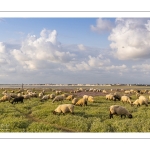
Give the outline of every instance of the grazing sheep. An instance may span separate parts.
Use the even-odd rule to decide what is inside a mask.
[[[53,112],[53,114],[57,114],[58,112],[58,114],[63,113],[63,114],[67,113],[71,112],[70,113],[74,114],[74,105],[72,104],[61,104],[63,105],[59,105]]]
[[[56,101],[61,101],[61,103],[64,99],[64,96],[60,95],[59,95],[55,97],[52,102],[54,103]]]
[[[91,96],[89,96],[88,99],[89,102],[94,102],[94,98]]]
[[[5,96],[1,97],[0,102],[10,101],[12,98],[10,95],[3,95]]]
[[[50,94],[50,99],[54,99],[55,98],[55,94]]]
[[[83,98],[82,98],[80,99],[79,99],[75,105],[83,106],[87,106],[87,100]]]
[[[58,95],[62,93],[62,91],[55,91],[56,95]]]
[[[74,97],[74,95],[70,95],[65,99],[71,101]]]
[[[105,98],[107,99],[105,100],[115,100],[115,98],[113,94],[107,94]]]
[[[39,94],[39,98],[42,98],[44,94],[45,93],[41,92]]]
[[[11,91],[10,92],[10,93],[14,93],[14,90],[13,90]]]
[[[9,95],[13,98],[19,97],[18,96],[18,95],[14,93],[9,93]]]
[[[72,101],[72,104],[75,105],[77,103],[78,99],[76,98],[75,97]]]
[[[114,96],[115,100],[119,100],[120,101],[121,100],[121,96],[117,93],[115,91]]]
[[[44,95],[41,99],[40,101],[42,102],[47,100],[50,99],[50,95]]]
[[[86,95],[83,95],[83,99],[88,100],[88,97],[90,96]]]
[[[148,99],[144,96],[140,96],[138,99],[133,102],[133,105],[136,105],[137,107],[143,105],[149,106],[148,105]]]
[[[30,95],[26,94],[27,95],[21,95],[25,98],[23,99],[29,99],[30,101]]]
[[[107,93],[107,91],[105,90],[103,90],[102,93]]]
[[[94,102],[94,98],[91,96],[87,95],[83,95],[83,99],[85,99],[85,100],[90,102]]]
[[[32,97],[33,97],[37,98],[38,96],[39,95],[35,92],[31,92],[28,94]]]
[[[131,91],[125,90],[127,91],[124,91],[125,94],[131,94]]]
[[[70,95],[67,93],[60,94],[65,97],[64,98],[68,97]]]
[[[112,105],[112,107],[111,105],[109,109],[110,113],[110,119],[113,118],[113,115],[120,115],[122,119],[122,115],[123,116],[125,117],[128,116],[128,118],[132,118],[133,117],[131,113],[124,107],[117,105]]]
[[[121,96],[121,101],[124,103],[128,103],[132,105],[131,98],[128,96]]]
[[[138,99],[140,96],[140,95],[137,91],[135,94]]]
[[[25,103],[23,101],[24,97],[23,96],[19,96],[21,97],[14,98],[11,103],[13,104],[14,103],[19,103],[17,102]]]

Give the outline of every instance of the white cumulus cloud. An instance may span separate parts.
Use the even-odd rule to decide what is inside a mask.
[[[147,19],[134,18],[130,18],[128,19],[116,19],[116,24],[115,28],[113,28],[111,33],[109,37],[108,38],[111,42],[110,46],[113,51],[114,56],[119,59],[122,60],[127,60],[131,59],[132,60],[141,59],[150,58],[150,32],[148,31],[149,27],[149,20]]]
[[[91,25],[91,30],[96,32],[101,33],[109,31],[111,31],[113,26],[111,22],[112,21],[107,20],[109,19],[104,19],[101,18],[97,19],[95,27],[94,25]]]
[[[86,50],[85,46],[83,44],[79,44],[78,47],[80,50]]]

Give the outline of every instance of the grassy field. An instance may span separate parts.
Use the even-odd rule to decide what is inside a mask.
[[[94,102],[88,102],[88,106],[83,107],[79,106],[75,106],[74,113],[75,111],[75,115],[70,114],[62,115],[54,115],[52,112],[61,102],[52,103],[52,100],[50,99],[44,102],[41,102],[39,97],[35,98],[35,97],[28,100],[24,100],[24,104],[20,103],[16,104],[12,104],[8,101],[0,103],[0,132],[47,132],[89,132],[93,133],[98,132],[103,132],[107,133],[112,132],[150,132],[150,108],[144,105],[139,107],[131,107],[130,104],[124,104],[120,101],[114,101],[106,100],[105,97],[106,94],[102,94],[100,92],[94,96]],[[115,104],[122,105],[128,109],[132,113],[133,117],[132,119],[126,118],[120,118],[120,116],[116,116],[115,115],[113,119],[109,119],[109,107]],[[107,90],[109,94],[111,88],[116,89],[120,88],[129,89],[149,89],[149,87],[99,87]],[[54,93],[50,88],[45,88],[46,94]],[[37,88],[39,89],[33,88],[38,93],[44,89]],[[136,98],[135,96],[133,93],[131,96],[133,102]],[[0,89],[0,97],[2,97],[2,92],[5,89]],[[70,103],[72,102],[65,99],[63,103]],[[10,92],[12,89],[7,88],[6,91]],[[146,94],[144,95],[148,97],[150,95]],[[15,93],[18,89],[14,89]],[[78,87],[74,87],[75,90]],[[64,94],[67,91],[63,91]],[[89,95],[88,91],[86,95]],[[91,87],[94,88],[99,88],[97,87]],[[57,89],[59,87],[54,87]],[[71,88],[73,87],[68,87]],[[85,87],[88,88],[90,87]],[[119,93],[122,94],[124,93]]]

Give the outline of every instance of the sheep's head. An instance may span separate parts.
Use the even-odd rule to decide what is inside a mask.
[[[133,118],[132,114],[130,114],[129,113],[128,118]]]
[[[131,107],[135,106],[134,105],[132,101],[130,104],[131,104]]]
[[[56,115],[56,111],[55,110],[51,112],[54,113],[52,114]]]

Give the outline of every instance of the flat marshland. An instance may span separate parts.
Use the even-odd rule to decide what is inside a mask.
[[[74,115],[68,113],[64,115],[62,114],[58,115],[54,115],[52,112],[57,106],[63,103],[71,104],[71,99],[70,101],[65,99],[62,103],[60,101],[52,103],[52,99],[49,99],[42,102],[39,96],[35,97],[30,97],[30,99],[24,99],[24,103],[15,103],[13,104],[8,101],[2,102],[0,104],[0,132],[43,132],[95,132],[150,132],[150,106],[143,105],[139,107],[133,106],[133,107],[128,103],[123,103],[117,99],[116,101],[110,100],[106,100],[105,96],[107,94],[116,92],[121,95],[124,95],[124,91],[119,90],[121,89],[128,90],[134,89],[135,90],[147,90],[147,92],[141,95],[145,96],[149,99],[149,95],[150,86],[92,86],[93,87],[87,86],[80,87],[73,86],[69,87],[57,86],[50,87],[46,86],[44,87],[24,87],[23,89],[24,95],[28,89],[29,90],[38,94],[42,91],[45,91],[44,95],[51,94],[59,90],[62,94],[66,93],[71,94],[78,98],[82,98],[83,95],[90,95],[94,97],[94,102],[88,102],[88,106],[75,106],[74,111]],[[114,104],[123,106],[129,110],[132,114],[133,118],[131,119],[127,117],[126,118],[114,115],[114,118],[110,119],[109,116],[109,107]],[[13,92],[18,94],[21,88],[11,87],[0,88],[0,99],[3,95],[3,92],[6,91],[9,93]],[[133,103],[137,98],[134,92],[128,95],[132,98],[131,100]],[[101,90],[105,89],[107,93],[103,93],[102,91],[87,91],[90,89],[96,89]],[[77,92],[73,92],[76,90],[82,88],[83,91]]]

